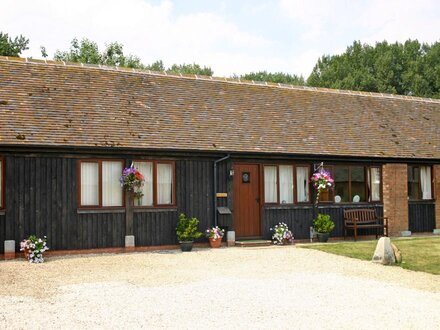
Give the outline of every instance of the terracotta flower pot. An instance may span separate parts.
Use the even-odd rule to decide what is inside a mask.
[[[23,250],[24,258],[27,260],[29,260],[29,256],[30,252],[29,249],[25,249]]]
[[[209,240],[211,248],[219,248],[221,247],[222,239],[222,238],[215,239],[213,238],[209,238]]]

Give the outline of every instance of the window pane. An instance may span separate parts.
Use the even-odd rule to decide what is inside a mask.
[[[309,168],[307,167],[298,167],[296,168],[297,180],[297,198],[298,202],[308,202],[309,200],[309,186],[308,182],[309,178]]]
[[[420,176],[420,171],[418,167],[410,166],[409,165],[407,169],[408,179],[408,195],[409,199],[411,199],[416,200],[421,198],[420,187],[420,179],[419,174]]]
[[[340,166],[336,166],[335,169],[335,178],[334,176],[335,184],[335,197],[340,195],[341,201],[342,202],[348,202],[350,201],[349,190],[349,169],[348,167]]]
[[[420,178],[422,195],[422,199],[430,199],[432,198],[432,194],[431,189],[432,189],[431,180],[431,167],[429,166],[421,166],[420,169]]]
[[[140,205],[145,206],[152,206],[153,204],[153,163],[151,162],[134,162],[134,165],[144,177],[145,179],[144,185],[142,188],[143,195],[141,201]]]
[[[173,204],[172,195],[173,190],[172,173],[172,164],[157,164],[157,203],[162,205],[167,204]]]
[[[293,166],[284,165],[280,165],[279,167],[280,187],[280,200],[282,204],[288,203],[292,203],[294,202],[293,197]]]
[[[362,166],[352,166],[351,169],[351,201],[354,202],[365,202],[366,200],[365,187],[365,174],[364,167]]]
[[[99,181],[99,164],[97,163],[81,162],[81,195],[81,206],[95,206],[99,205],[99,187],[98,189]]]
[[[277,201],[277,167],[275,166],[265,166],[264,169],[264,181],[265,199],[265,203],[276,203]]]
[[[118,161],[102,161],[102,206],[122,206],[123,204],[122,198],[123,194],[122,188],[120,184],[119,179],[122,173],[122,163]]]
[[[370,181],[371,201],[380,201],[380,183],[381,185],[380,179],[381,181],[380,174],[380,169],[378,168],[370,168]]]

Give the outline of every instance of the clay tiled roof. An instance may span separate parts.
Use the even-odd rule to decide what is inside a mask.
[[[304,154],[372,157],[425,158],[440,159],[440,100],[387,95],[236,81],[230,79],[190,76],[178,76],[133,70],[19,59],[1,57],[0,64],[0,145],[34,145],[78,147],[105,147],[147,149],[157,149]]]

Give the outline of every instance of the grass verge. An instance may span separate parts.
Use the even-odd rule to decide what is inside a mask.
[[[408,238],[404,239],[400,238],[392,239],[392,242],[398,247],[402,254],[402,263],[398,264],[403,268],[416,271],[420,271],[440,275],[440,237],[431,237],[429,238]],[[372,241],[350,242],[336,243],[332,243],[308,245],[302,245],[299,247],[319,250],[321,251],[363,260],[371,260],[377,243],[377,241]]]

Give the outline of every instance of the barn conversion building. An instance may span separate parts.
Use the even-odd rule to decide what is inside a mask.
[[[21,240],[30,234],[47,235],[51,249],[82,249],[125,246],[125,237],[134,237],[137,246],[177,244],[174,229],[180,212],[200,218],[202,229],[216,223],[234,230],[237,238],[270,238],[270,227],[281,221],[287,223],[298,239],[308,239],[313,213],[313,192],[308,180],[317,164],[323,163],[335,179],[335,189],[321,195],[318,212],[330,214],[337,225],[332,236],[343,236],[342,213],[344,209],[371,208],[388,217],[390,235],[399,235],[403,232],[439,232],[440,222],[440,100],[411,97],[239,81],[232,79],[175,75],[137,70],[27,59],[0,57],[0,242],[15,240],[15,250]],[[130,206],[118,180],[123,167],[135,164],[146,177],[143,197]],[[0,254],[5,252],[0,243]]]

